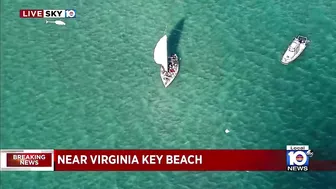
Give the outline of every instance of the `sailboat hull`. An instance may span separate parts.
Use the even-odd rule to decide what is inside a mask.
[[[164,71],[166,70],[161,66],[160,74],[162,82],[163,82],[164,87],[166,87],[167,88],[174,80],[177,76],[179,72],[180,63],[178,57],[176,57],[176,60],[172,60],[170,64],[172,65],[168,68],[168,71]]]

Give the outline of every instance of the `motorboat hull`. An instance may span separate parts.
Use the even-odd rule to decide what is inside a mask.
[[[298,58],[302,53],[306,47],[306,44],[300,44],[299,50],[294,56],[290,58],[286,58],[286,57],[289,52],[288,53],[288,49],[285,53],[282,58],[282,64],[287,65],[289,64]]]
[[[295,60],[302,54],[305,49],[307,45],[310,41],[305,37],[301,36],[296,36],[290,45],[287,49],[283,56],[281,62],[283,63],[281,64],[287,65]],[[293,55],[293,49],[291,52],[291,46],[296,45],[294,44],[299,44],[294,48],[295,53]]]
[[[160,74],[161,78],[162,81],[165,88],[167,88],[173,81],[177,76],[179,72],[179,67],[180,65],[178,57],[177,56],[176,60],[172,61],[172,67],[167,69],[169,70],[167,71],[161,66]]]

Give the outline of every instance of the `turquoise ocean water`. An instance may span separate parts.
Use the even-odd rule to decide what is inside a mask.
[[[127,1],[41,0],[3,0],[1,5],[1,148],[160,148],[271,148],[284,149],[287,144],[308,144],[313,149],[336,149],[336,4],[336,0],[294,1],[271,0],[267,1],[216,0],[177,0],[167,1],[131,0]],[[152,189],[290,189],[330,189],[336,187],[335,173],[235,172],[86,172],[81,173],[73,172],[1,172],[1,186],[5,189],[40,188],[50,189],[55,188],[87,189],[96,188],[127,189],[147,188]],[[170,39],[171,46],[182,58],[180,74],[169,88],[164,88],[159,77],[159,66],[153,62],[153,47],[166,30],[167,34],[176,33]],[[19,19],[19,9],[26,8],[59,9],[73,8],[77,10],[77,19],[68,20],[65,27],[44,24],[44,19]],[[307,35],[312,42],[300,58],[286,67],[279,62],[282,54],[293,37],[298,34]],[[226,135],[224,129],[232,130]]]

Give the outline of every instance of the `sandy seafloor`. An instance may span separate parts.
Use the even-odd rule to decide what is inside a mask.
[[[336,0],[295,1],[261,0],[250,1],[234,0],[219,1],[209,0],[193,1],[189,0],[155,1],[144,0],[114,1],[54,0],[3,0],[1,11],[1,148],[208,148],[270,148],[283,149],[288,144],[308,144],[313,149],[330,150],[324,158],[335,158],[336,107]],[[288,189],[336,189],[335,173],[236,172],[134,172],[1,172],[1,189],[41,188],[82,189],[100,188],[123,189]],[[173,40],[180,39],[174,48],[182,58],[180,74],[169,88],[164,88],[159,77],[159,66],[153,62],[153,47],[165,31],[169,34],[183,18],[185,23]],[[66,21],[67,26],[45,25],[43,19],[19,19],[19,8],[63,9],[76,8],[78,18]],[[301,57],[293,64],[285,66],[280,63],[281,56],[293,37],[298,34],[307,35],[312,42]],[[232,131],[228,134],[223,131],[227,128]]]

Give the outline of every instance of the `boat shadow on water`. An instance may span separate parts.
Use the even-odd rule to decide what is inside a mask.
[[[180,40],[183,30],[185,19],[186,18],[182,18],[174,27],[171,31],[167,39],[168,56],[170,56],[172,54],[177,54],[181,59],[181,55],[178,48],[179,46]]]

